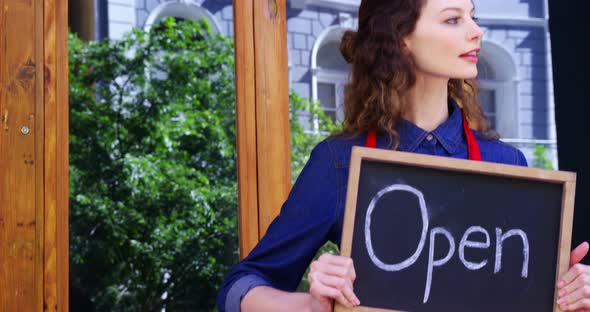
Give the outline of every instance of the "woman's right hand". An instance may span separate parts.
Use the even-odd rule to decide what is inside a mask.
[[[319,257],[317,261],[312,262],[308,276],[310,287],[310,293],[312,297],[312,311],[332,311],[333,301],[335,300],[342,305],[347,307],[351,307],[361,304],[353,291],[353,285],[356,275],[352,259],[348,257],[337,256],[326,253]]]

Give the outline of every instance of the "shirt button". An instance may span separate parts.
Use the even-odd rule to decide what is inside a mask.
[[[433,139],[433,135],[432,134],[428,134],[426,138],[429,142],[430,141]]]

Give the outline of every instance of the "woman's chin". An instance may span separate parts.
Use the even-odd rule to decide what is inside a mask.
[[[451,76],[453,80],[454,79],[473,79],[477,77],[477,70],[475,71],[467,71],[459,73],[455,73],[455,75]]]

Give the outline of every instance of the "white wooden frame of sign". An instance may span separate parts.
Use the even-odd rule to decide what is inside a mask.
[[[567,272],[569,264],[576,181],[576,174],[572,172],[548,170],[477,161],[440,157],[381,149],[369,148],[355,146],[352,150],[344,219],[342,239],[340,248],[342,256],[351,257],[351,251],[361,163],[364,160],[370,160],[405,165],[418,166],[429,168],[506,177],[522,178],[532,180],[561,184],[563,188],[561,219],[556,269],[556,279]],[[348,308],[336,303],[334,312],[400,312],[402,311],[359,306]],[[554,292],[554,301],[553,312],[562,312],[556,303],[557,293],[557,288]]]

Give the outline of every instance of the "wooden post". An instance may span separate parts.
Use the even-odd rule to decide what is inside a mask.
[[[89,40],[95,40],[95,9],[95,0],[68,0],[68,12],[69,10],[68,18],[69,26],[72,32],[77,34],[80,39],[88,41]]]
[[[67,47],[67,9],[66,0],[0,0],[0,126],[0,311],[68,311],[68,118]]]
[[[245,257],[264,234],[270,223],[279,212],[282,204],[287,197],[291,184],[289,109],[287,51],[286,38],[286,0],[239,0],[234,2],[234,31],[235,37],[237,120],[238,140],[238,180],[239,196],[240,256]]]
[[[0,145],[0,240],[0,303],[3,310],[10,311],[30,311],[39,310],[42,306],[43,248],[42,244],[43,226],[42,194],[43,184],[43,90],[42,86],[43,72],[43,43],[37,35],[42,35],[43,21],[41,2],[5,0],[0,2],[0,26],[1,30],[0,57],[0,110],[2,114]]]
[[[45,311],[68,311],[69,259],[68,219],[69,183],[69,110],[68,95],[69,91],[68,76],[68,12],[66,0],[43,0],[44,8],[45,72],[45,135],[45,203],[44,302]]]

